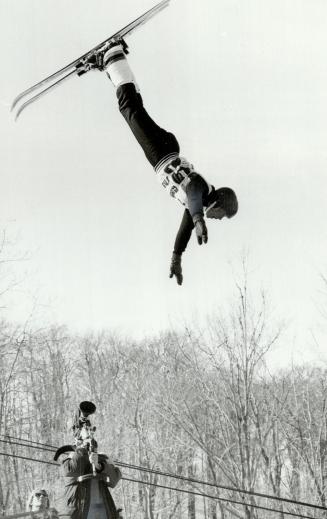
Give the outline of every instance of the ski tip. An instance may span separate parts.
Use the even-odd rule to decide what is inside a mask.
[[[21,112],[17,113],[13,116],[14,123],[15,121],[15,124],[18,120],[20,113]]]
[[[18,116],[16,112],[14,115],[13,112],[15,107],[12,105],[10,108],[10,113],[13,114],[13,118],[13,120],[16,122],[17,121],[19,113]]]
[[[22,106],[22,107],[18,109],[14,117],[14,120],[16,123],[20,115],[24,108],[24,106]]]
[[[15,97],[11,105],[10,111],[12,112],[20,100],[23,96],[24,92],[22,93],[21,93]]]

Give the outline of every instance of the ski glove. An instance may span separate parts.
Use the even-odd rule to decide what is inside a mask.
[[[207,243],[208,239],[208,233],[204,218],[202,214],[200,213],[196,213],[193,217],[193,221],[197,238],[197,240],[200,246],[202,243]]]
[[[181,255],[174,253],[173,254],[171,259],[170,272],[170,276],[168,277],[173,278],[171,277],[176,276],[176,278],[178,285],[182,285],[183,277],[182,273],[181,260]]]

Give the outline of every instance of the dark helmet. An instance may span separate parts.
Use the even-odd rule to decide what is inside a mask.
[[[223,187],[213,191],[209,194],[206,215],[209,218],[217,218],[215,211],[220,208],[224,209],[228,218],[232,217],[237,213],[238,209],[238,201],[235,193],[232,189],[227,187]]]

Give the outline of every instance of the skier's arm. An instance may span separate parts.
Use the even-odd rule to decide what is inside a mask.
[[[186,248],[192,233],[193,229],[195,226],[199,243],[200,243],[198,231],[199,231],[199,223],[202,227],[204,241],[206,244],[207,238],[207,231],[203,216],[203,198],[208,194],[208,186],[204,179],[196,173],[186,188],[186,191],[188,203],[188,209],[185,209],[180,227],[177,234],[174,247],[174,253],[178,255],[182,255]]]
[[[188,209],[185,209],[181,223],[178,231],[176,237],[175,241],[173,254],[171,259],[170,272],[170,278],[175,276],[178,284],[181,285],[183,280],[182,270],[181,263],[181,257],[186,248],[192,233],[194,226],[192,218]]]
[[[188,203],[188,207],[190,214],[192,218],[197,214],[203,214],[203,198],[208,192],[208,186],[204,179],[198,174],[194,174],[189,183],[186,187],[186,192]]]
[[[203,214],[203,198],[208,192],[208,185],[200,175],[195,175],[187,186],[186,191],[188,202],[188,206],[191,217],[194,224],[198,242],[201,246],[202,243],[207,243],[208,234]]]
[[[190,239],[194,225],[192,217],[189,210],[185,208],[180,226],[175,239],[174,248],[173,252],[176,254],[181,256],[185,251],[188,243]]]

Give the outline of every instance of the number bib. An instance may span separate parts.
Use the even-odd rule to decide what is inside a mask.
[[[191,180],[192,176],[196,173],[192,164],[190,164],[184,157],[175,157],[166,164],[163,165],[157,172],[158,179],[162,186],[167,189],[170,195],[178,200],[182,205],[187,206],[187,202],[186,187]]]

